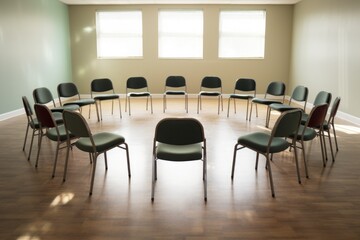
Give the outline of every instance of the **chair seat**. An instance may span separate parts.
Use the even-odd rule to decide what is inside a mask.
[[[115,146],[122,144],[125,142],[125,138],[122,136],[117,134],[106,132],[101,132],[103,133],[98,133],[93,135],[93,139],[96,147],[96,152],[103,152],[114,147]],[[94,152],[92,142],[91,144],[90,138],[81,138],[74,144],[81,150],[87,152]]]
[[[152,95],[148,92],[132,92],[127,94],[129,95],[127,96],[132,97],[145,97],[150,96]]]
[[[119,95],[115,94],[110,94],[106,95],[98,95],[94,97],[94,100],[98,100],[102,101],[103,100],[107,100],[118,99],[119,97]]]
[[[64,125],[60,125],[59,127],[58,125],[59,135],[59,140],[57,133],[56,128],[52,128],[47,130],[46,134],[49,139],[53,141],[58,141],[58,140],[62,142],[66,140],[67,138],[66,130]],[[70,136],[70,137],[74,137],[71,133]]]
[[[253,96],[252,95],[240,94],[232,94],[228,97],[230,98],[243,99],[247,100],[245,99],[253,99]]]
[[[297,136],[297,140],[301,140],[303,134],[303,140],[305,141],[309,141],[315,138],[317,135],[316,131],[312,128],[307,127],[305,128],[305,126],[304,125],[300,125],[299,128]],[[305,131],[304,132],[304,127],[305,129]]]
[[[270,108],[277,111],[282,112],[294,109],[297,109],[297,107],[294,107],[286,104],[276,103],[272,103],[271,105],[270,103]]]
[[[187,161],[198,160],[202,158],[202,147],[201,143],[185,145],[173,145],[161,143],[159,143],[157,147],[156,154],[157,158],[164,160],[175,161]]]
[[[255,98],[251,101],[254,103],[262,104],[267,105],[278,103],[276,104],[282,104],[282,102],[277,100],[269,99],[257,98]]]
[[[184,91],[174,91],[168,90],[170,91],[167,91],[163,94],[168,95],[186,95],[186,92]]]
[[[201,91],[200,90],[199,95],[206,96],[220,96],[221,94],[221,92],[215,91]]]
[[[259,132],[254,132],[256,133],[252,133],[239,137],[238,139],[238,143],[251,149],[256,149],[264,154],[267,150],[268,144],[269,143],[270,135],[265,133]],[[282,138],[274,138],[271,143],[270,150],[269,148],[269,153],[275,153],[283,151],[287,149],[290,145],[291,144]]]
[[[77,105],[81,107],[84,106],[92,104],[96,103],[95,102],[95,100],[93,99],[77,99],[79,100],[75,100],[67,103],[64,103],[64,106],[71,105]]]

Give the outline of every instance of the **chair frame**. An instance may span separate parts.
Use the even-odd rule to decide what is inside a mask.
[[[201,80],[200,90],[198,94],[197,112],[199,115],[199,109],[202,110],[202,96],[213,97],[218,97],[218,114],[220,114],[220,103],[221,105],[221,109],[223,112],[223,107],[222,86],[222,82],[220,78],[215,76],[206,76]]]
[[[142,77],[131,77],[127,79],[126,86],[126,92],[125,109],[125,113],[127,110],[127,106],[129,106],[129,117],[131,114],[131,104],[130,99],[133,97],[137,97],[135,98],[142,97],[146,97],[146,110],[148,110],[148,103],[150,98],[151,112],[153,115],[153,111],[152,96],[149,90],[148,84],[146,78]],[[146,90],[144,91],[139,91],[141,90]],[[129,91],[129,90],[133,90],[134,91]]]
[[[102,107],[101,102],[103,101],[112,100],[112,115],[114,111],[114,100],[118,99],[119,106],[119,110],[120,118],[122,118],[120,97],[117,93],[116,95],[113,86],[112,81],[108,78],[99,78],[97,79],[92,80],[91,85],[91,98],[92,98],[97,102],[98,102],[100,110],[100,119],[103,120],[102,115]]]
[[[290,110],[283,113],[281,115],[277,120],[270,134],[264,134],[268,136],[268,142],[265,152],[242,143],[237,142],[234,147],[233,160],[231,174],[232,181],[234,177],[234,172],[235,168],[237,151],[246,148],[248,148],[256,152],[256,158],[255,171],[258,167],[259,154],[265,155],[266,161],[265,168],[268,169],[271,189],[272,197],[275,197],[275,193],[272,175],[270,160],[272,160],[272,155],[277,152],[271,152],[270,149],[272,145],[273,140],[280,137],[292,142],[288,142],[288,147],[294,146],[294,152],[298,181],[300,185],[301,181],[300,173],[299,169],[298,158],[296,148],[296,140],[292,139],[288,140],[288,138],[291,134],[295,132],[295,138],[296,136],[301,119],[301,115],[302,113],[300,109],[293,109],[295,110]],[[290,124],[284,124],[283,120],[284,121],[289,117],[293,114],[296,122],[294,120],[294,126],[290,126]],[[284,127],[289,129],[283,130]]]
[[[246,114],[246,120],[248,120],[249,104],[252,99],[256,97],[256,82],[254,79],[248,78],[240,78],[236,81],[234,89],[233,94],[230,94],[228,101],[227,117],[229,117],[229,112],[231,99],[233,99],[234,108],[234,112],[236,115],[236,100],[245,100],[247,101]],[[253,92],[250,95],[249,92]],[[256,106],[256,110],[257,112],[257,108]]]
[[[151,201],[154,202],[155,189],[155,185],[157,178],[157,160],[180,162],[195,161],[199,161],[199,160],[203,162],[203,170],[204,192],[204,201],[207,201],[207,157],[206,140],[203,126],[197,119],[191,118],[167,118],[160,120],[156,127],[155,132],[153,143],[153,155],[152,182]],[[182,147],[183,146],[201,143],[202,152],[200,159],[191,159],[187,160],[183,159],[179,160],[171,159],[160,159],[157,154],[157,149],[159,143],[171,145],[174,147],[178,146]],[[188,132],[181,127],[181,124],[185,124],[185,122],[189,122],[196,126],[196,130],[192,125],[191,132],[192,137],[187,135]],[[164,127],[165,124],[172,124],[172,126],[176,126],[176,128],[169,129]],[[166,133],[166,137],[159,133],[160,132],[159,128],[164,133]],[[178,134],[182,135],[176,138],[173,137]],[[197,131],[199,134],[194,133]],[[177,132],[172,132],[175,130]],[[186,140],[183,139],[186,138]]]
[[[185,103],[185,109],[187,114],[188,112],[188,97],[186,81],[184,77],[182,76],[168,76],[165,81],[165,84],[163,96],[163,110],[164,114],[167,107],[167,95],[177,96],[182,95],[184,95]]]

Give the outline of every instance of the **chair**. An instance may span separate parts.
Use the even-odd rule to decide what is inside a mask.
[[[165,83],[165,87],[163,95],[163,110],[164,114],[167,107],[167,95],[168,95],[176,96],[183,95],[185,99],[185,107],[187,114],[188,112],[188,98],[186,82],[185,78],[182,76],[168,76]]]
[[[290,110],[283,113],[281,115],[277,120],[270,134],[262,132],[256,132],[252,133],[239,137],[237,143],[235,144],[234,151],[232,167],[231,179],[233,179],[236,160],[236,155],[237,151],[244,148],[248,148],[256,152],[256,161],[255,168],[257,171],[259,155],[260,154],[264,155],[266,158],[266,168],[268,169],[272,195],[272,197],[275,197],[275,194],[272,176],[270,160],[273,154],[281,152],[286,150],[291,146],[295,146],[297,140],[293,139],[289,142],[288,137],[297,132],[299,127],[302,113],[300,109],[293,109],[295,110]],[[298,180],[299,184],[301,181],[298,163],[297,152],[295,147],[294,152]]]
[[[74,136],[71,134],[67,135],[64,125],[57,125],[49,109],[46,105],[39,104],[35,104],[34,109],[41,129],[46,129],[45,134],[43,131],[39,131],[39,142],[38,146],[37,159],[35,165],[37,168],[42,143],[42,139],[45,135],[52,141],[57,142],[57,144],[54,163],[52,177],[55,177],[56,165],[57,165],[58,153],[60,149],[66,147],[66,145],[61,148],[61,144],[66,143],[69,137],[69,142]]]
[[[341,99],[340,97],[336,97],[333,103],[328,120],[325,120],[322,127],[323,127],[323,129],[324,133],[328,133],[324,136],[327,136],[329,139],[330,148],[331,148],[333,163],[335,160],[335,159],[332,146],[331,135],[330,131],[332,128],[333,132],[334,140],[335,140],[336,152],[338,152],[338,146],[336,134],[335,125],[334,121],[340,104]]]
[[[199,113],[199,107],[201,111],[202,105],[202,96],[213,97],[217,97],[218,99],[218,115],[220,112],[220,103],[222,111],[223,109],[222,86],[221,78],[212,76],[207,76],[202,79],[202,80],[199,93],[198,96],[197,113]]]
[[[137,98],[141,97],[145,97],[147,98],[146,105],[146,110],[148,110],[148,101],[150,97],[151,113],[153,113],[152,98],[151,94],[148,87],[147,80],[143,77],[131,77],[127,79],[126,88],[126,96],[125,111],[127,111],[127,102],[129,106],[129,117],[131,114],[130,103],[130,99],[133,97]]]
[[[100,154],[104,153],[105,161],[105,166],[106,170],[108,169],[107,160],[107,151],[118,147],[125,150],[127,159],[128,175],[130,179],[131,176],[130,167],[129,150],[128,145],[125,141],[125,138],[122,136],[114,133],[106,132],[101,132],[92,134],[86,121],[84,117],[78,112],[64,111],[63,114],[64,123],[67,135],[73,134],[74,136],[78,138],[73,144],[80,150],[89,153],[91,161],[93,165],[91,181],[89,195],[92,195],[92,191],[93,187],[96,168],[97,159]],[[66,179],[67,169],[69,156],[69,152],[71,147],[70,138],[68,137],[67,149],[65,165],[64,170],[63,181],[67,180]]]
[[[233,94],[230,94],[228,102],[228,106],[227,117],[229,117],[229,112],[231,99],[233,99],[234,107],[234,111],[236,115],[236,100],[246,100],[247,102],[246,115],[246,121],[248,118],[248,114],[249,104],[252,99],[256,97],[256,81],[253,79],[245,78],[241,78],[236,81],[234,90]]]
[[[323,129],[323,125],[327,112],[328,108],[328,104],[324,103],[319,105],[314,106],[311,111],[305,124],[300,126],[296,135],[297,136],[291,136],[291,138],[296,139],[301,144],[300,148],[302,149],[303,157],[306,171],[307,171],[306,162],[306,158],[305,151],[304,142],[313,140],[318,135],[320,139],[321,149],[324,168],[326,165],[326,148],[324,134]]]
[[[267,128],[270,120],[271,110],[274,110],[282,113],[282,112],[296,108],[300,108],[298,107],[290,105],[295,101],[298,103],[303,103],[303,110],[305,113],[308,95],[308,88],[303,86],[297,86],[293,91],[291,97],[289,101],[289,104],[273,103],[269,105],[269,113],[267,121],[266,119],[267,124]]]
[[[63,106],[75,104],[79,106],[80,106],[80,112],[84,106],[89,106],[89,119],[90,117],[91,109],[91,105],[95,105],[96,109],[96,112],[98,121],[100,121],[99,116],[97,104],[95,100],[91,98],[81,98],[76,85],[73,83],[70,82],[66,83],[60,83],[57,88],[59,99],[61,106]],[[75,98],[75,100],[73,99],[67,102],[62,101],[63,99],[67,99],[69,98]]]
[[[153,145],[153,162],[152,185],[152,191],[151,198],[154,202],[154,197],[155,183],[157,179],[157,161],[161,160],[177,162],[183,162],[199,160],[203,161],[203,170],[204,192],[204,200],[207,201],[207,176],[206,165],[207,161],[206,156],[206,141],[202,124],[198,120],[191,118],[165,118],[158,123],[155,130],[155,135]]]
[[[250,113],[250,120],[251,122],[252,110],[252,106],[254,103],[257,104],[265,105],[267,106],[267,110],[266,119],[270,119],[269,118],[270,114],[269,105],[275,103],[283,103],[285,98],[285,91],[286,87],[284,83],[282,82],[272,82],[268,85],[264,98],[253,98],[252,101]],[[265,125],[267,128],[268,124],[267,120],[266,121]],[[280,97],[281,99],[278,98]]]
[[[100,118],[102,121],[102,109],[101,102],[103,101],[112,100],[112,113],[113,115],[114,105],[114,100],[118,100],[119,104],[120,119],[121,118],[122,118],[121,108],[120,97],[119,95],[115,93],[112,82],[110,79],[106,78],[102,78],[100,79],[94,79],[91,83],[91,98],[92,98],[99,103],[100,109]]]
[[[53,112],[59,112],[61,113],[64,109],[69,110],[77,110],[81,107],[78,106],[80,105],[72,104],[57,107],[56,105],[53,97],[52,94],[48,88],[42,87],[41,88],[37,88],[33,90],[33,94],[34,102],[40,104],[45,104],[52,103],[53,107],[49,109]]]
[[[332,98],[332,94],[328,92],[324,91],[320,91],[316,96],[313,105],[315,106],[323,104],[328,104],[329,106]],[[302,117],[301,124],[305,124],[307,120],[308,116],[308,114],[304,112]]]

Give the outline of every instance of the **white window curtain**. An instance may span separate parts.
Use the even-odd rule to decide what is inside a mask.
[[[97,12],[96,15],[97,37],[97,54],[98,58],[141,58],[143,55],[142,23],[142,12],[135,10],[133,11],[105,12]]]
[[[220,11],[219,28],[219,58],[265,58],[265,39],[266,17],[266,11],[262,10],[255,10],[247,11],[242,10],[242,11]]]
[[[160,10],[158,14],[158,54],[159,58],[180,58],[199,59],[203,58],[203,11],[199,10]]]

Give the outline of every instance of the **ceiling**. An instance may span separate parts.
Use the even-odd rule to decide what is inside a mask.
[[[96,5],[103,4],[101,5],[112,4],[295,4],[302,0],[59,0],[65,4],[74,5]]]

